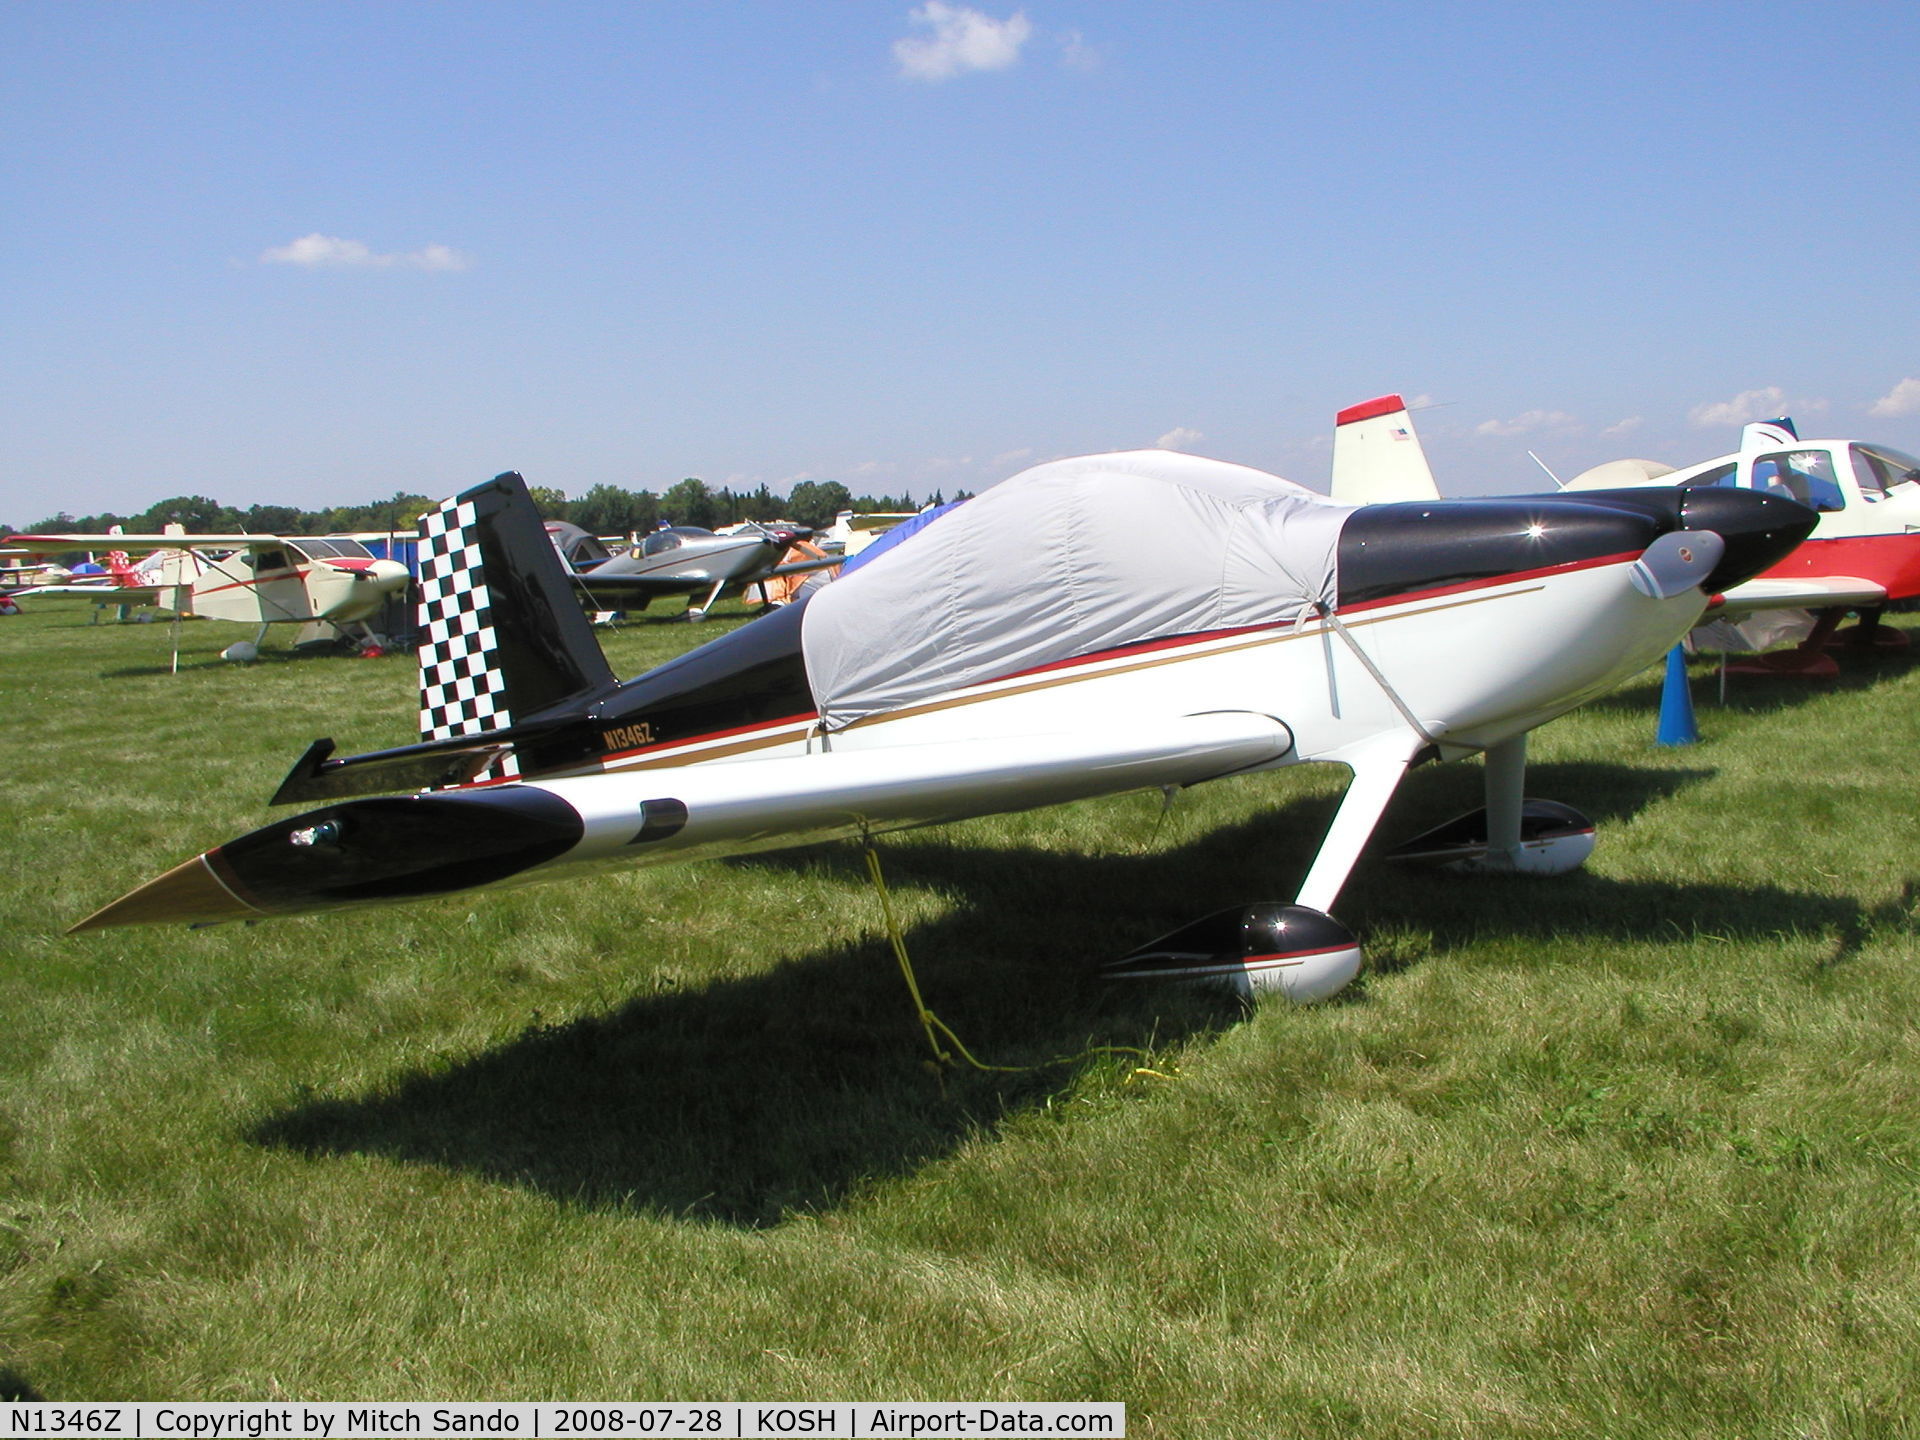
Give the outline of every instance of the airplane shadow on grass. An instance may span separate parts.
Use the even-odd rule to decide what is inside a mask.
[[[124,666],[101,672],[101,679],[149,677],[236,668],[258,669],[320,661],[405,663],[411,668],[414,659],[411,651],[388,651],[379,656],[365,657],[350,648],[318,645],[285,649],[263,648],[255,659],[243,662],[231,661],[219,653],[194,652],[182,654],[177,672],[173,669],[170,653],[164,654],[152,664]]]
[[[883,850],[889,885],[961,897],[947,916],[910,927],[906,938],[927,1005],[986,1062],[1029,1069],[981,1072],[962,1063],[937,1076],[885,938],[795,955],[755,975],[632,1000],[609,1012],[539,1027],[453,1066],[412,1072],[363,1097],[312,1101],[260,1123],[249,1139],[310,1154],[375,1154],[526,1186],[567,1205],[636,1210],[755,1229],[844,1203],[874,1181],[914,1172],[1015,1113],[1047,1106],[1089,1082],[1112,1085],[1142,1058],[1104,1046],[1150,1048],[1219,1032],[1242,1014],[1231,996],[1194,988],[1102,985],[1094,966],[1204,913],[1246,901],[1287,897],[1310,860],[1335,804],[1327,796],[1301,800],[1158,850],[1097,856],[944,842],[937,832]],[[1437,952],[1500,928],[1543,941],[1671,938],[1676,914],[1734,936],[1863,926],[1857,905],[1777,889],[1624,884],[1589,875],[1470,883],[1370,859],[1357,870],[1338,911],[1356,929],[1413,922],[1432,935]],[[1711,773],[1577,764],[1536,766],[1530,792],[1576,799],[1604,826]],[[1478,768],[1448,767],[1406,785],[1382,832],[1395,839],[1478,803]],[[778,871],[814,867],[864,877],[856,846],[828,846],[728,863]],[[1364,1004],[1364,982],[1347,995]]]

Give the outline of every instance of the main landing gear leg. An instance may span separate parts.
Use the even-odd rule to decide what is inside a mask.
[[[1881,622],[1884,609],[1883,605],[1860,609],[1857,624],[1838,630],[1834,636],[1835,642],[1843,642],[1853,649],[1886,652],[1899,652],[1909,648],[1907,633]]]
[[[1847,612],[1844,607],[1830,607],[1817,611],[1813,631],[1792,650],[1766,652],[1728,663],[1724,672],[1731,675],[1786,676],[1805,679],[1835,679],[1840,674],[1838,662],[1826,652],[1828,644]]]
[[[1526,736],[1524,732],[1488,748],[1485,753],[1485,807],[1407,841],[1389,853],[1392,858],[1433,863],[1464,872],[1545,875],[1567,873],[1583,864],[1594,847],[1593,821],[1574,808],[1559,802],[1525,798]]]
[[[717,601],[727,582],[722,580],[715,583],[703,602],[696,607],[690,605],[684,616],[690,621],[701,621],[706,619],[710,609]]]
[[[1522,853],[1522,817],[1526,760],[1526,732],[1487,749],[1484,762],[1484,788],[1488,833],[1487,862],[1490,868],[1519,869]]]
[[[1276,992],[1299,1004],[1322,1000],[1340,991],[1359,973],[1363,960],[1362,949],[1351,931],[1327,913],[1346,881],[1415,754],[1416,745],[1397,743],[1351,757],[1352,779],[1294,903],[1261,902],[1219,911],[1145,945],[1103,968],[1108,979],[1186,979],[1225,984],[1244,997]]]

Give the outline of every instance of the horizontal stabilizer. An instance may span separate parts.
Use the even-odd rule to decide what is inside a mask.
[[[456,786],[468,783],[511,748],[507,742],[465,739],[420,744],[333,760],[334,742],[326,738],[315,740],[288,774],[269,803],[279,805]]]

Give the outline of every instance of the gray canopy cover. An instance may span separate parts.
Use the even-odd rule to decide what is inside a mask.
[[[965,686],[1071,658],[1160,637],[1296,620],[1315,602],[1334,603],[1338,533],[1352,508],[1253,468],[1166,451],[1150,450],[1081,457],[1037,465],[980,494],[885,554],[813,594],[801,624],[805,662],[824,729],[831,730]]]

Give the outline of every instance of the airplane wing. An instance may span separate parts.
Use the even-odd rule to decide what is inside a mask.
[[[606,573],[595,571],[575,572],[569,576],[569,583],[577,590],[597,599],[650,599],[663,596],[691,594],[711,588],[714,581],[656,574]]]
[[[122,586],[111,584],[89,584],[70,582],[30,586],[8,592],[11,599],[16,599],[53,595],[82,595],[91,597],[101,602],[125,605],[147,605],[156,603],[161,586]]]
[[[756,577],[751,583],[756,583],[760,580],[794,574],[806,573],[845,564],[845,556],[827,556],[819,558],[779,565],[762,576]]]
[[[569,579],[576,590],[596,599],[613,600],[700,594],[713,588],[716,582],[707,578],[689,578],[684,575],[611,573],[596,570],[574,573]],[[764,573],[752,573],[724,581],[724,589],[730,593],[773,577],[812,571],[842,564],[845,557],[833,556],[776,567]]]
[[[256,534],[186,533],[164,534],[142,533],[136,534],[74,533],[70,534],[20,534],[7,536],[5,543],[33,553],[56,554],[76,550],[120,550],[133,553],[165,549],[190,549],[205,548],[258,550],[283,546],[285,542],[281,537]]]
[[[1713,620],[1744,617],[1762,609],[1810,609],[1883,604],[1888,598],[1886,588],[1871,580],[1844,576],[1825,577],[1761,578],[1749,580],[1726,591],[1720,603],[1709,610],[1706,619]]]

